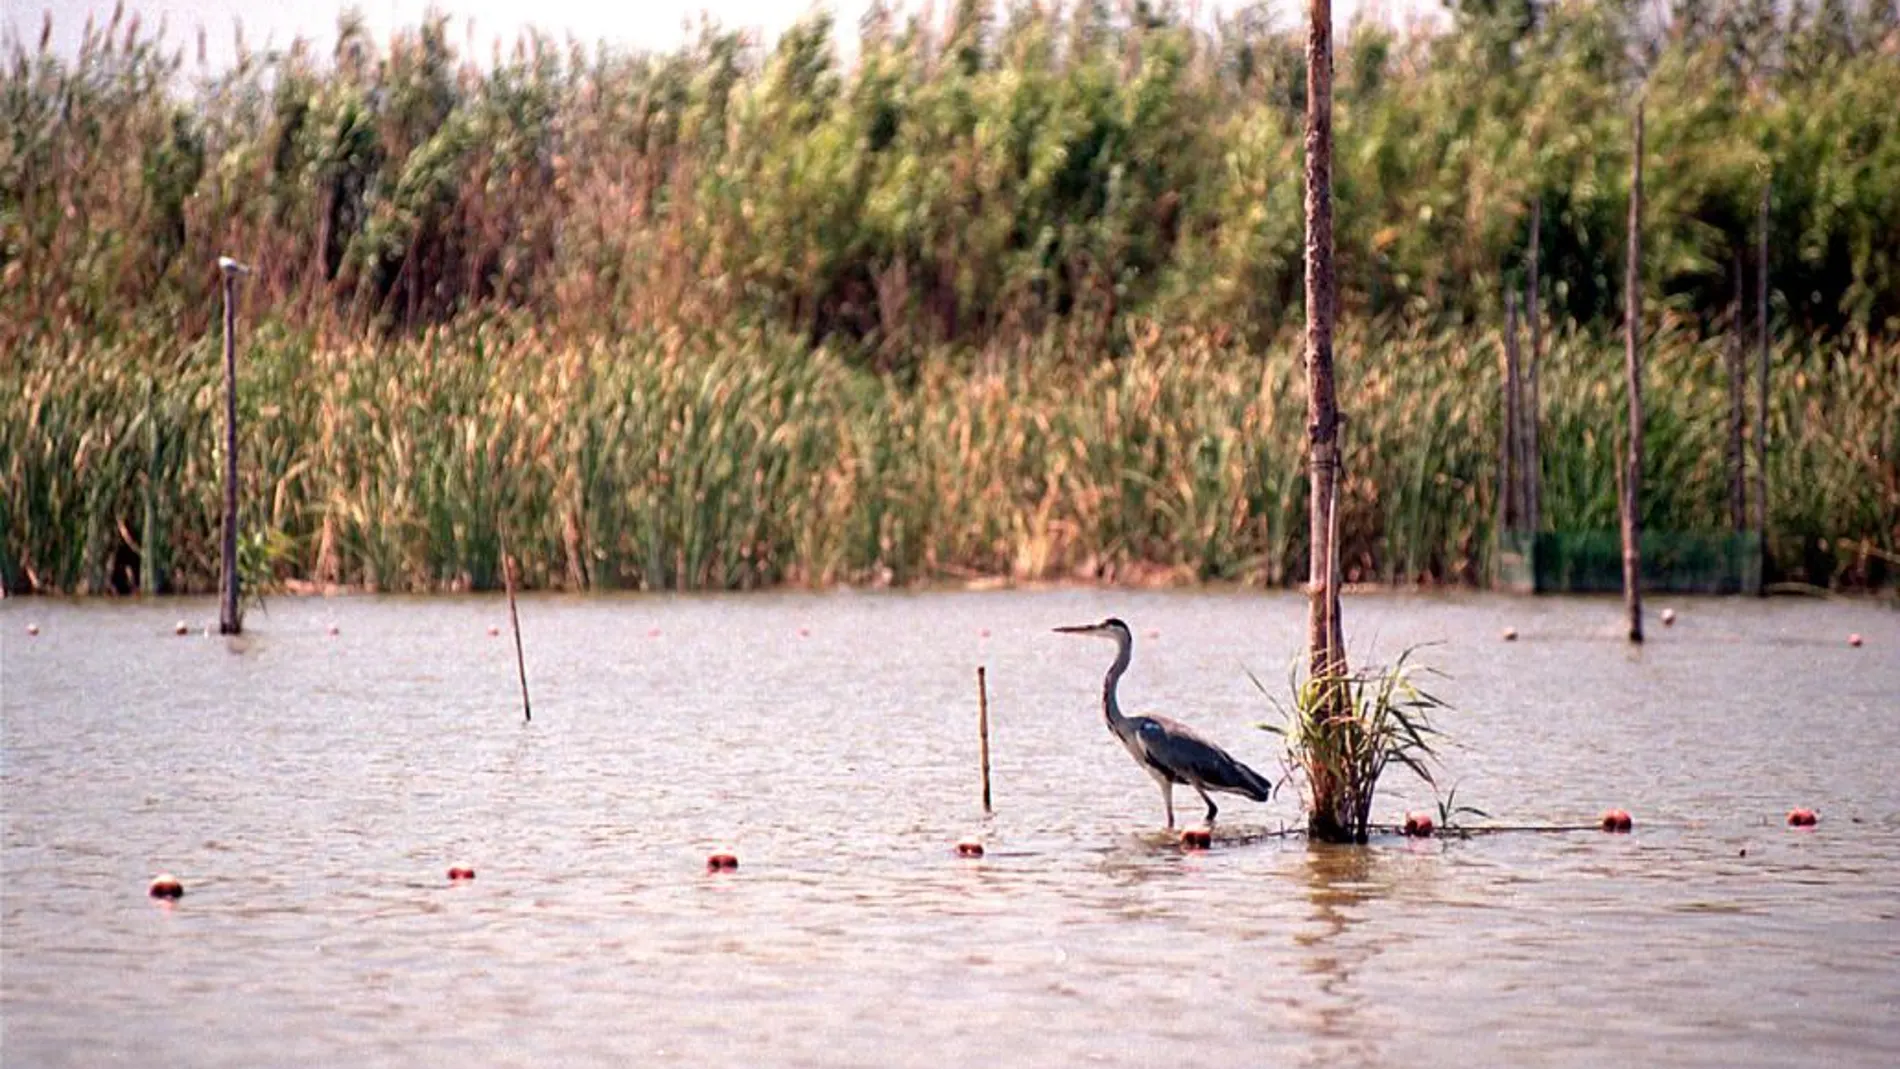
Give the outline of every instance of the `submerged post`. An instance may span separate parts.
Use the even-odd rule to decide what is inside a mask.
[[[235,329],[236,317],[236,276],[249,273],[249,268],[229,256],[221,256],[218,261],[221,277],[223,300],[223,344],[225,411],[224,433],[223,509],[221,539],[220,604],[220,634],[239,635],[242,630],[237,552],[238,494],[236,367]]]
[[[1631,643],[1643,643],[1643,634],[1640,580],[1640,497],[1643,462],[1642,358],[1640,348],[1641,314],[1641,272],[1642,172],[1644,137],[1644,105],[1639,100],[1634,118],[1632,165],[1629,196],[1628,245],[1626,268],[1625,319],[1626,365],[1629,434],[1626,471],[1621,494],[1624,593],[1629,620],[1628,638]]]
[[[984,666],[977,666],[977,677],[979,696],[980,766],[983,810],[986,815],[992,813],[992,800],[990,770],[989,732],[987,704],[986,673]]]

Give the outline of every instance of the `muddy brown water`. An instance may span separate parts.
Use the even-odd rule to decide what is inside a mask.
[[[10,1066],[1226,1065],[1900,1065],[1900,613],[1874,602],[1663,600],[1682,615],[1638,652],[1621,643],[1614,600],[1376,595],[1347,599],[1347,631],[1362,658],[1422,642],[1450,701],[1443,777],[1465,801],[1513,824],[1589,822],[1611,805],[1634,813],[1635,833],[1513,834],[1325,849],[1273,834],[1299,817],[1293,788],[1264,805],[1226,798],[1214,851],[1185,854],[1160,832],[1160,795],[1104,729],[1096,702],[1111,647],[1048,629],[1120,614],[1139,635],[1123,704],[1186,718],[1279,781],[1278,741],[1252,726],[1277,714],[1246,678],[1250,669],[1280,693],[1304,628],[1304,602],[1289,594],[1050,592],[530,598],[521,606],[536,719],[521,723],[504,603],[494,597],[273,599],[239,644],[198,633],[216,614],[210,601],[0,603],[3,699],[0,1059]],[[979,814],[974,667],[990,676],[996,816]],[[1390,821],[1431,794],[1395,773],[1377,811]],[[177,873],[187,892],[175,906],[145,896],[156,872]],[[955,857],[955,841],[974,833],[989,847],[981,861]],[[1785,827],[1792,806],[1819,809],[1816,829]],[[737,854],[737,873],[705,873],[713,850]]]

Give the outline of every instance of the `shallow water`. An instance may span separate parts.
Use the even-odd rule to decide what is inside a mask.
[[[1465,801],[1510,824],[1589,822],[1610,805],[1634,812],[1634,835],[1514,833],[1335,850],[1272,834],[1299,819],[1293,788],[1262,805],[1225,795],[1215,850],[1184,854],[1161,831],[1160,795],[1103,728],[1097,704],[1108,644],[1049,633],[1049,626],[1124,615],[1139,635],[1123,705],[1182,716],[1278,781],[1278,743],[1251,724],[1277,715],[1246,678],[1251,669],[1278,695],[1304,631],[1304,601],[1283,594],[1058,592],[530,598],[521,605],[536,718],[522,724],[504,604],[493,598],[273,599],[238,643],[197,633],[216,613],[210,602],[0,602],[4,882],[0,884],[0,1051],[6,1065],[1157,1065],[1865,1065],[1900,1065],[1900,613],[1874,603],[1688,599],[1640,652],[1624,645],[1613,600],[1402,596],[1349,597],[1346,624],[1362,657],[1425,642],[1451,702],[1444,778]],[[974,666],[989,666],[997,815],[983,821],[977,800]],[[1388,821],[1431,795],[1395,773],[1378,811]],[[155,872],[176,872],[188,891],[175,907],[144,895]],[[709,877],[703,860],[715,848],[739,855],[739,872]],[[1793,805],[1819,809],[1818,829],[1784,827]],[[951,847],[980,833],[989,856],[959,860]],[[473,883],[446,882],[452,864],[476,867]]]

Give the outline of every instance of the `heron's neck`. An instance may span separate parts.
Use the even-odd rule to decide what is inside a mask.
[[[1112,731],[1119,733],[1126,720],[1119,707],[1117,696],[1117,687],[1119,680],[1129,666],[1132,655],[1132,642],[1125,640],[1118,644],[1118,652],[1115,660],[1106,673],[1103,694],[1103,703],[1105,720]]]

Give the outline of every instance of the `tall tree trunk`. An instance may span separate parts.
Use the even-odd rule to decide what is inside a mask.
[[[1761,542],[1763,580],[1762,589],[1765,594],[1768,557],[1766,532],[1767,514],[1766,459],[1769,407],[1769,373],[1771,349],[1768,300],[1769,288],[1769,216],[1772,179],[1764,183],[1760,205],[1757,286],[1757,322],[1759,351],[1757,403],[1754,450],[1756,483],[1755,508],[1755,526]]]
[[[1540,196],[1534,203],[1529,250],[1525,308],[1530,342],[1525,369],[1525,395],[1523,399],[1525,437],[1527,513],[1524,526],[1534,535],[1541,527],[1541,460],[1540,427],[1541,420],[1540,377],[1542,346],[1539,287],[1540,283],[1540,241],[1542,208]]]
[[[1310,0],[1307,51],[1307,100],[1305,134],[1305,357],[1309,392],[1308,413],[1310,493],[1309,670],[1314,678],[1342,679],[1347,669],[1338,601],[1337,505],[1341,463],[1339,444],[1341,416],[1338,412],[1333,365],[1333,333],[1335,309],[1331,176],[1332,162],[1332,20],[1330,0]],[[1312,783],[1314,805],[1309,817],[1309,834],[1322,841],[1342,841],[1350,837],[1350,815],[1342,784],[1322,776]],[[1344,696],[1343,688],[1333,689],[1308,712],[1313,717],[1329,718]],[[1334,730],[1314,723],[1314,730]]]
[[[238,491],[236,374],[235,361],[235,332],[236,270],[221,264],[223,299],[223,343],[225,408],[224,437],[223,509],[221,538],[220,611],[220,634],[232,635],[241,633],[242,623],[239,607],[239,577],[237,571],[237,497]]]
[[[1519,346],[1519,329],[1516,293],[1507,287],[1505,295],[1504,357],[1505,361],[1505,412],[1508,460],[1506,485],[1508,525],[1510,530],[1523,530],[1527,524],[1527,478],[1526,473],[1527,451],[1524,432],[1525,421],[1522,364]]]
[[[1629,438],[1622,501],[1623,581],[1629,621],[1628,640],[1635,644],[1643,641],[1640,577],[1641,570],[1640,547],[1641,526],[1640,507],[1643,461],[1643,430],[1641,328],[1642,185],[1644,133],[1644,106],[1639,102],[1635,115],[1629,203],[1625,306],[1625,332]]]
[[[1733,265],[1734,294],[1729,317],[1729,333],[1726,349],[1730,409],[1729,436],[1727,447],[1731,528],[1738,535],[1748,530],[1744,432],[1746,420],[1744,353],[1745,347],[1743,312],[1744,279],[1741,256],[1738,252]]]

